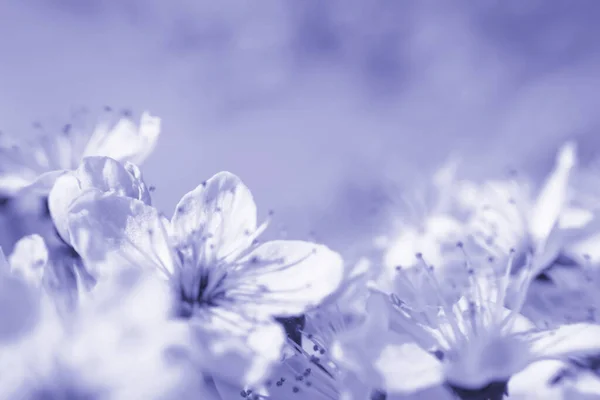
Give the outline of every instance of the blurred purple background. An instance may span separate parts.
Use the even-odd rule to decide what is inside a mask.
[[[215,172],[225,169],[240,175],[254,192],[260,211],[276,210],[275,235],[282,229],[295,237],[305,237],[311,232],[337,247],[349,246],[383,227],[394,206],[392,187],[426,180],[430,170],[453,154],[464,158],[463,173],[475,177],[516,167],[540,173],[553,160],[555,148],[567,137],[578,137],[586,157],[591,157],[590,145],[598,143],[600,115],[597,111],[600,85],[600,3],[593,0],[550,0],[466,1],[312,0],[210,1],[204,0],[10,0],[0,3],[0,128],[7,132],[26,135],[33,120],[69,119],[69,112],[78,106],[99,107],[106,105],[149,111],[164,118],[164,131],[157,149],[145,165],[146,180],[157,187],[154,203],[170,214],[179,197]]]

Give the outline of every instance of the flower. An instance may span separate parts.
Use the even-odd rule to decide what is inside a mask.
[[[119,399],[144,398],[214,398],[205,390],[203,381],[185,359],[176,359],[169,355],[171,348],[175,348],[185,341],[186,331],[179,326],[168,322],[170,292],[154,277],[140,274],[136,276],[121,276],[120,286],[104,287],[102,291],[95,292],[83,306],[67,316],[58,316],[51,307],[44,308],[34,328],[11,343],[1,347],[3,356],[0,362],[0,398],[46,399],[51,398]]]
[[[13,257],[22,258],[26,265],[31,265],[31,257],[39,256],[36,262],[39,267],[35,271],[21,271],[38,275],[39,280],[43,275],[46,288],[54,293],[55,298],[63,298],[61,307],[71,308],[76,306],[80,291],[92,288],[96,281],[88,272],[76,251],[72,248],[68,230],[68,212],[71,202],[85,190],[92,189],[138,199],[147,204],[151,203],[149,191],[144,182],[139,168],[130,162],[123,164],[111,158],[99,157],[85,157],[77,170],[65,172],[57,178],[49,194],[47,202],[50,219],[41,218],[32,228],[35,234],[24,237],[15,245]],[[13,259],[12,265],[20,265],[21,261]]]
[[[283,400],[287,399],[326,400],[354,400],[365,399],[376,390],[373,383],[353,369],[354,365],[349,362],[348,349],[354,350],[366,345],[368,337],[357,332],[363,332],[362,326],[366,320],[365,310],[361,313],[343,311],[343,304],[332,304],[325,305],[312,312],[307,313],[305,326],[297,328],[301,340],[295,341],[288,338],[284,359],[275,365],[263,385],[242,388],[217,380],[217,388],[223,400],[234,400],[241,395],[250,399],[264,399]]]
[[[98,123],[93,130],[88,129],[78,130],[74,124],[67,124],[61,132],[53,132],[40,134],[34,143],[28,143],[20,145],[10,142],[8,138],[2,137],[6,143],[0,145],[0,194],[12,196],[18,191],[27,187],[46,194],[50,190],[55,179],[65,171],[76,169],[84,157],[95,156],[107,156],[122,162],[142,163],[155,147],[160,131],[160,119],[144,112],[137,127],[128,115],[121,117],[114,126],[107,117]]]
[[[472,239],[487,253],[499,258],[508,258],[510,249],[516,249],[515,269],[521,268],[527,252],[533,252],[533,269],[536,276],[554,264],[564,251],[588,235],[591,219],[585,210],[569,207],[569,181],[577,161],[575,143],[568,142],[562,146],[558,153],[555,167],[539,192],[535,201],[531,200],[528,185],[514,181],[492,181],[479,188],[476,199],[482,204],[474,214],[469,223]]]
[[[263,243],[257,242],[257,237],[266,229],[266,224],[257,227],[256,206],[249,190],[236,175],[222,171],[185,195],[179,203],[170,222],[153,208],[138,200],[92,189],[86,191],[70,207],[69,230],[72,244],[87,264],[95,266],[92,272],[99,282],[110,279],[120,267],[128,265],[151,270],[161,275],[177,297],[176,317],[187,321],[203,345],[197,347],[202,358],[212,360],[209,364],[215,374],[233,382],[251,385],[261,380],[273,363],[279,360],[284,334],[273,318],[300,315],[326,298],[341,285],[344,272],[343,263],[339,255],[324,246],[306,242],[277,240]]]
[[[388,296],[395,312],[390,314],[390,327],[405,339],[389,344],[375,364],[386,382],[388,392],[410,393],[436,385],[445,385],[461,397],[478,395],[494,398],[506,391],[509,380],[534,362],[551,359],[565,360],[571,356],[593,354],[600,348],[600,325],[582,323],[562,326],[554,329],[537,329],[520,312],[532,275],[531,260],[526,263],[517,281],[511,281],[513,251],[502,276],[497,274],[498,267],[493,265],[494,259],[489,259],[489,265],[473,265],[466,256],[465,269],[468,285],[462,289],[463,296],[457,302],[451,302],[442,295],[444,283],[437,280],[431,269],[424,262],[422,266],[434,291],[431,297],[425,292],[396,293]],[[508,297],[512,297],[509,302],[512,309],[504,308]],[[410,379],[397,379],[405,373],[409,374]],[[517,288],[510,294],[508,290],[510,284]],[[457,246],[464,252],[464,246],[460,242]],[[438,302],[432,302],[435,295]]]
[[[137,199],[149,205],[151,204],[150,192],[144,181],[140,170],[135,164],[128,162],[123,164],[109,157],[94,156],[84,158],[79,166],[73,171],[69,171],[57,178],[48,196],[48,205],[51,217],[62,240],[69,244],[70,240],[68,232],[68,217],[69,207],[74,200],[86,190],[95,189],[104,192],[108,192]]]
[[[394,278],[396,267],[400,266],[405,270],[416,268],[419,260],[413,256],[418,253],[425,254],[430,262],[435,265],[440,273],[445,272],[452,276],[456,262],[450,258],[456,242],[464,236],[464,220],[470,211],[464,205],[461,197],[465,183],[456,178],[458,164],[455,160],[451,160],[440,168],[433,176],[432,180],[425,189],[418,190],[413,201],[404,196],[404,200],[407,213],[401,218],[393,240],[386,238],[382,244],[385,249],[383,256],[384,276],[380,284]]]

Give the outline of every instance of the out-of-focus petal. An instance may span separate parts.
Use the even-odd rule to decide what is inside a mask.
[[[561,399],[578,400],[596,400],[600,398],[600,379],[596,373],[586,373],[581,376],[577,377],[575,381],[567,383],[564,388]]]
[[[528,345],[527,355],[531,360],[556,359],[565,359],[569,357],[592,355],[600,353],[600,325],[584,323],[578,323],[561,326],[550,330],[522,334],[521,340]]]
[[[216,377],[232,384],[238,384],[243,387],[259,385],[265,380],[273,365],[280,360],[283,346],[285,342],[285,334],[280,326],[274,322],[249,320],[236,313],[228,311],[222,308],[215,308],[203,318],[191,319],[189,324],[195,333],[197,341],[198,356],[201,362],[210,373]]]
[[[401,338],[405,340],[406,338],[389,331],[389,312],[386,299],[378,294],[373,294],[368,298],[366,306],[366,314],[364,320],[352,329],[339,333],[334,339],[330,353],[333,360],[339,365],[347,370],[355,373],[374,387],[381,387],[382,381],[379,371],[373,367],[375,361],[388,343]],[[375,336],[379,340],[372,340]]]
[[[399,343],[390,343],[383,349],[379,358],[375,361],[374,366],[379,372],[383,379],[386,388],[389,393],[402,393],[409,394],[421,390],[440,385],[444,382],[445,378],[441,362],[433,356],[414,343],[401,342]]]
[[[238,270],[232,272],[228,279],[239,279],[241,287],[232,290],[229,295],[239,301],[243,309],[252,316],[260,318],[272,316],[288,316],[301,314],[307,309],[318,305],[341,286],[344,275],[344,265],[341,256],[325,246],[303,241],[287,241],[279,240],[264,243],[258,246],[239,263],[243,266]],[[256,291],[252,291],[251,287],[255,287]]]
[[[10,265],[11,269],[15,275],[20,276],[34,287],[41,287],[42,281],[49,258],[48,250],[43,238],[39,235],[35,234],[20,239],[16,244],[10,256]]]
[[[152,116],[148,112],[144,112],[141,117],[140,122],[138,127],[129,117],[122,117],[113,128],[106,123],[98,124],[88,143],[83,153],[83,157],[94,156],[104,156],[113,158],[121,162],[132,162],[136,164],[141,164],[155,148],[161,129],[161,122],[160,118]]]
[[[568,184],[571,172],[577,161],[576,148],[575,143],[569,142],[562,146],[558,153],[556,167],[548,178],[537,199],[529,223],[529,230],[537,246],[544,246],[547,239],[552,231],[556,226],[566,204]]]

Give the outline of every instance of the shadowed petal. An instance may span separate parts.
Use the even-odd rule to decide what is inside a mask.
[[[96,190],[89,190],[74,202],[71,207],[68,219],[71,243],[84,260],[92,275],[97,278],[106,277],[118,272],[119,268],[126,266],[156,270],[168,275],[173,272],[174,266],[168,239],[159,211],[139,200],[110,194],[104,194]]]

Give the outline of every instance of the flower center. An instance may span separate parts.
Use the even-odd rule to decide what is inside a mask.
[[[446,382],[446,386],[450,388],[454,394],[462,400],[502,400],[505,395],[508,395],[508,381],[499,381],[495,382],[492,382],[478,389],[468,389],[459,387]]]
[[[190,288],[186,275],[182,276],[178,287],[179,307],[177,315],[181,318],[185,319],[190,318],[193,314],[194,309],[202,309],[219,306],[220,302],[225,296],[225,289],[223,282],[226,277],[226,273],[218,277],[207,268],[203,268],[201,273],[197,278],[192,280],[192,285]]]

